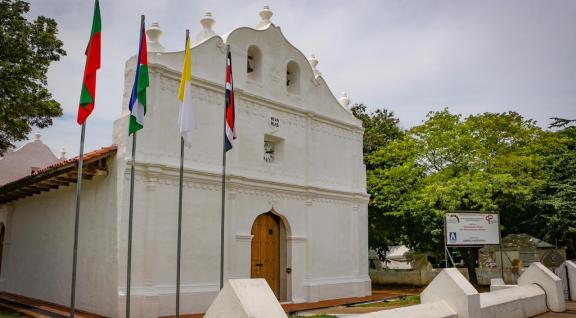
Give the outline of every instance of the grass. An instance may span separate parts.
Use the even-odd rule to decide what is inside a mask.
[[[12,310],[6,308],[0,307],[0,318],[4,318],[25,317],[29,317],[24,315],[23,315]]]
[[[302,316],[290,315],[290,317],[288,318],[296,318],[300,317],[311,318],[336,318],[336,316],[328,315],[318,315],[306,316]]]
[[[401,307],[413,305],[420,303],[420,295],[407,295],[409,296],[404,296],[379,302],[375,302],[371,303],[357,305],[357,307],[371,307],[390,308]]]

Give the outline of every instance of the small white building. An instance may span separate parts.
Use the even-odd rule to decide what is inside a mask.
[[[231,46],[236,103],[237,139],[227,157],[225,247],[225,278],[265,277],[280,301],[297,303],[369,295],[371,291],[368,274],[367,209],[368,199],[362,153],[363,127],[350,111],[348,98],[337,100],[316,68],[318,61],[315,57],[307,58],[284,38],[279,27],[270,23],[271,11],[266,8],[260,12],[262,20],[256,28],[242,27],[220,37],[210,29],[214,21],[209,13],[202,20],[203,27],[192,50],[193,97],[198,123],[192,147],[185,153],[181,308],[183,313],[205,312],[219,290],[221,184],[225,66],[226,44]],[[177,221],[180,146],[177,119],[179,104],[177,95],[184,52],[165,52],[159,41],[161,32],[156,23],[148,31],[150,83],[144,129],[137,136],[132,274],[132,311],[135,317],[155,317],[175,314],[175,297]],[[77,159],[69,159],[0,187],[0,220],[6,227],[0,281],[1,291],[68,306],[70,297]],[[114,146],[86,154],[81,206],[77,291],[77,308],[111,317],[123,317],[125,302],[131,144],[127,131],[128,117],[127,105],[134,77],[135,61],[133,56],[126,63],[123,114],[114,124]]]

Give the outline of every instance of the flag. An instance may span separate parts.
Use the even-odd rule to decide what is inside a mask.
[[[235,125],[235,118],[234,95],[232,75],[232,68],[231,55],[230,50],[228,50],[227,57],[226,75],[225,94],[225,105],[226,109],[225,128],[225,140],[224,145],[225,151],[232,149],[232,141],[236,139],[235,130],[234,123]]]
[[[191,142],[192,132],[196,126],[194,111],[192,103],[191,65],[190,46],[189,36],[187,33],[186,41],[185,54],[182,71],[179,93],[179,98],[181,105],[179,112],[179,117],[180,133],[187,147],[191,147]]]
[[[94,109],[96,93],[96,71],[100,68],[101,46],[101,23],[99,1],[95,0],[95,5],[90,39],[84,55],[87,57],[86,61],[79,105],[77,119],[78,124],[82,125]]]
[[[129,106],[130,111],[129,134],[131,134],[143,128],[143,121],[146,110],[146,89],[149,85],[149,81],[147,63],[147,57],[146,36],[144,23],[144,19],[142,19],[141,27],[139,48],[135,79],[130,99]]]

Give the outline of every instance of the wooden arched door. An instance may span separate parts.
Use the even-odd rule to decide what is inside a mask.
[[[258,216],[254,222],[251,233],[253,236],[251,246],[251,278],[264,278],[278,299],[280,296],[280,221],[279,217],[270,212]]]

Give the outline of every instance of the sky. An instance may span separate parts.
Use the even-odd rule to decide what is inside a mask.
[[[337,98],[345,91],[354,103],[364,103],[372,110],[383,107],[394,112],[404,129],[420,124],[428,112],[448,107],[451,112],[466,115],[488,112],[516,111],[525,117],[537,120],[542,127],[548,127],[551,117],[576,118],[576,0],[450,0],[374,0],[262,1],[212,0],[208,1],[164,0],[100,0],[102,20],[102,67],[98,73],[96,108],[86,127],[86,152],[112,143],[112,122],[121,115],[124,75],[125,61],[137,51],[140,15],[145,13],[148,24],[157,20],[164,33],[160,41],[168,51],[181,51],[184,30],[189,28],[193,39],[201,29],[200,20],[206,12],[212,12],[216,22],[213,28],[220,35],[242,26],[255,26],[260,20],[258,13],[265,4],[274,12],[272,22],[281,28],[287,39],[307,56],[314,53],[320,61],[318,68]],[[55,120],[52,127],[41,130],[42,140],[58,154],[63,147],[70,157],[78,152],[80,129],[75,121],[85,60],[84,51],[89,38],[94,0],[29,0],[31,4],[30,20],[42,15],[56,19],[67,56],[51,65],[48,75],[48,86],[54,97],[63,106],[64,116]]]

